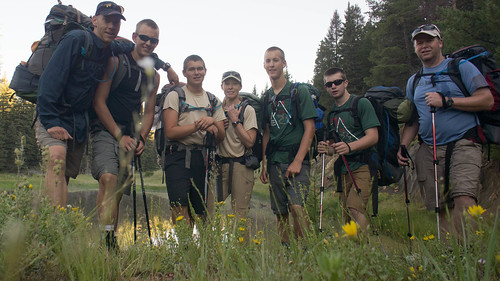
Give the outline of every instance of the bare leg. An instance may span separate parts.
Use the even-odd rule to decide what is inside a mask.
[[[282,244],[283,242],[288,244],[289,242],[288,228],[289,222],[289,214],[288,213],[284,214],[276,215],[277,220],[278,234],[279,234],[281,238],[281,239]]]
[[[177,206],[171,208],[172,221],[174,225],[176,224],[177,220],[176,220],[179,216],[183,216],[183,220],[188,222],[192,228],[194,226],[194,222],[190,216],[188,206]]]
[[[66,206],[67,204],[68,189],[67,188],[67,181],[70,180],[65,177],[66,161],[66,148],[63,146],[50,146],[49,149],[47,169],[45,177],[45,185],[44,192],[54,206]]]
[[[349,208],[349,211],[352,217],[357,224],[358,222],[358,224],[362,230],[366,232],[367,230],[368,221],[364,213],[360,212],[355,209],[351,208]]]
[[[293,222],[293,227],[294,233],[296,238],[303,237],[305,236],[305,230],[309,228],[309,222],[307,218],[306,213],[303,207],[299,205],[290,205],[290,209],[292,214]]]
[[[115,225],[116,230],[117,217],[117,213],[118,197],[116,185],[117,185],[117,176],[109,173],[101,175],[99,179],[99,189],[97,199],[97,208],[99,223],[102,225]]]
[[[454,198],[454,207],[451,211],[451,219],[453,231],[455,231],[456,237],[461,237],[463,232],[462,232],[464,225],[465,220],[464,219],[463,213],[468,207],[472,206],[477,203],[472,197],[468,196],[459,196]],[[471,219],[472,229],[475,230],[477,226]]]

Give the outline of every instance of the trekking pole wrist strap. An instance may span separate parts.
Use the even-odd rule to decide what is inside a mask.
[[[349,150],[349,153],[353,151],[352,150],[349,144],[346,142],[346,144]]]
[[[442,108],[445,109],[449,107],[445,96],[440,92],[436,92],[441,96],[442,100]]]

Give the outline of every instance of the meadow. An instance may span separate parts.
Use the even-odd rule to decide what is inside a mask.
[[[206,223],[198,221],[195,234],[182,218],[177,218],[177,225],[172,227],[167,206],[153,203],[166,195],[160,172],[149,172],[144,175],[149,205],[152,239],[148,237],[144,216],[139,213],[138,239],[134,242],[133,220],[126,211],[121,216],[118,239],[119,251],[107,251],[103,236],[95,222],[95,210],[84,206],[52,207],[41,195],[41,176],[36,174],[17,175],[0,174],[0,221],[0,280],[500,280],[500,243],[498,209],[484,212],[479,208],[467,215],[461,241],[457,243],[452,234],[443,235],[438,242],[434,213],[422,210],[418,200],[409,204],[411,238],[409,237],[404,192],[388,188],[380,194],[379,215],[373,219],[377,234],[372,228],[366,233],[360,231],[356,226],[342,225],[338,199],[331,188],[326,189],[323,205],[322,232],[318,228],[320,201],[318,173],[310,190],[307,209],[312,227],[304,239],[292,241],[288,247],[281,246],[277,235],[274,216],[270,210],[268,188],[256,180],[249,217],[245,220],[236,219],[227,205],[221,205],[214,217]],[[96,193],[97,182],[88,175],[81,175],[69,185],[70,193],[85,192]],[[471,223],[477,224],[477,229],[471,230]],[[141,201],[139,185],[137,200]]]

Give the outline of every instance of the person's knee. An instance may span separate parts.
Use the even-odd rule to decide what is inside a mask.
[[[474,198],[470,196],[464,195],[460,196],[458,196],[454,198],[453,197],[454,204],[456,209],[461,210],[462,210],[470,206],[473,206],[476,202]]]
[[[66,148],[62,146],[51,146],[49,149],[49,164],[55,165],[55,164],[64,163],[66,159]]]
[[[113,174],[109,173],[103,173],[99,178],[99,183],[100,183],[106,188],[110,186],[112,184],[116,183],[117,176]]]

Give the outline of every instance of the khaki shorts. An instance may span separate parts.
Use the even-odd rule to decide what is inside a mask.
[[[339,194],[342,204],[344,207],[344,219],[346,223],[351,220],[347,213],[350,208],[354,209],[363,214],[366,214],[365,210],[362,206],[366,207],[371,194],[372,186],[372,181],[368,165],[364,165],[351,172],[358,187],[361,191],[359,196],[354,185],[350,175],[346,174],[342,175],[343,185],[343,192]],[[361,202],[360,195],[363,201],[363,205]]]
[[[444,177],[446,145],[437,147],[437,155],[438,163],[437,167],[438,173],[439,207],[444,208],[448,203],[448,207],[453,207],[453,198],[460,196],[469,196],[473,198],[477,201],[479,186],[480,171],[482,163],[482,146],[467,139],[462,139],[457,142],[453,151],[450,162],[450,186],[449,191],[445,193]],[[427,145],[423,143],[418,150],[415,158],[416,164],[418,182],[424,192],[423,196],[425,205],[428,210],[433,210],[436,206],[435,194],[436,192],[434,175],[433,154],[433,146]]]
[[[43,147],[62,146],[66,148],[66,163],[65,176],[68,177],[76,178],[79,173],[80,169],[81,162],[85,149],[87,142],[87,140],[81,143],[77,143],[71,140],[64,141],[52,138],[45,128],[41,124],[38,119],[35,124],[35,134],[37,141],[37,143],[41,149],[45,148]]]
[[[131,170],[132,158],[134,154],[134,151],[126,152],[120,149],[118,142],[107,130],[102,130],[92,133],[91,137],[92,143],[92,163],[91,170],[93,177],[98,181],[102,175],[106,173],[112,174],[117,176],[117,183],[120,191],[121,191],[126,195],[130,195],[130,187],[133,180]]]

